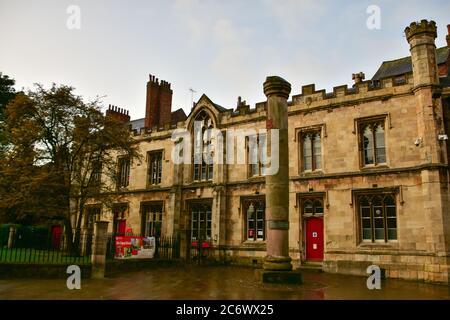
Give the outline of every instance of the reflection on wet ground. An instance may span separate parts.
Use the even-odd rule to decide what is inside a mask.
[[[177,299],[198,300],[215,299],[228,300],[232,299],[236,300],[267,299],[277,300],[328,299],[450,299],[450,286],[429,284],[390,279],[382,281],[382,290],[369,290],[366,286],[366,278],[332,274],[303,272],[304,284],[299,286],[289,285],[274,285],[258,283],[254,275],[254,270],[250,268],[232,267],[214,267],[187,266],[183,267],[161,267],[116,275],[113,277],[100,280],[81,280],[81,290],[67,290],[65,279],[42,280],[38,279],[22,279],[0,280],[0,299],[149,299],[153,300],[160,299],[173,300]]]

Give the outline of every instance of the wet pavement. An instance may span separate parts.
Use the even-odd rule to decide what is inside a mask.
[[[67,290],[66,279],[41,280],[37,279],[22,279],[0,280],[0,300],[13,299],[108,299],[193,300],[206,300],[211,299],[232,300],[299,300],[322,299],[439,299],[450,300],[450,286],[438,285],[391,279],[381,281],[381,290],[368,290],[365,284],[368,278],[324,273],[303,272],[304,284],[298,286],[294,285],[276,285],[259,283],[254,276],[254,270],[250,268],[232,267],[217,267],[184,266],[180,267],[159,267],[136,272],[130,272],[99,280],[83,279],[81,283],[81,290]]]

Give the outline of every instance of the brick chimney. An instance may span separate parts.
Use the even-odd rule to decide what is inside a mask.
[[[171,112],[172,96],[173,92],[171,89],[171,84],[163,80],[159,81],[155,76],[150,74],[147,84],[146,106],[145,127],[150,128],[155,126],[160,127],[171,123]]]
[[[108,109],[106,112],[106,116],[112,117],[119,121],[123,123],[128,123],[130,120],[129,111],[110,104],[109,105]]]

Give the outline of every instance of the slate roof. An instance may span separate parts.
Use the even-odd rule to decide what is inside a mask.
[[[132,125],[132,130],[138,130],[138,131],[145,126],[145,118],[140,118],[142,119],[138,119],[130,121],[131,127]]]
[[[384,61],[371,80],[379,80],[383,78],[391,77],[400,75],[412,72],[412,66],[411,57],[410,56],[399,59],[388,61]],[[437,65],[442,64],[446,62],[449,55],[449,51],[450,51],[448,47],[441,47],[436,50],[437,56]]]

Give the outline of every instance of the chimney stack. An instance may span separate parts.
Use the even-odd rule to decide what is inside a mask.
[[[106,116],[109,117],[111,117],[123,123],[127,123],[130,122],[130,118],[128,110],[123,109],[113,105],[109,104],[108,109],[106,112]]]
[[[164,80],[159,81],[155,76],[150,74],[149,76],[149,80],[147,83],[146,106],[145,127],[151,128],[155,126],[162,127],[167,124],[171,124],[171,110],[172,96],[173,92],[171,89],[171,84]]]

